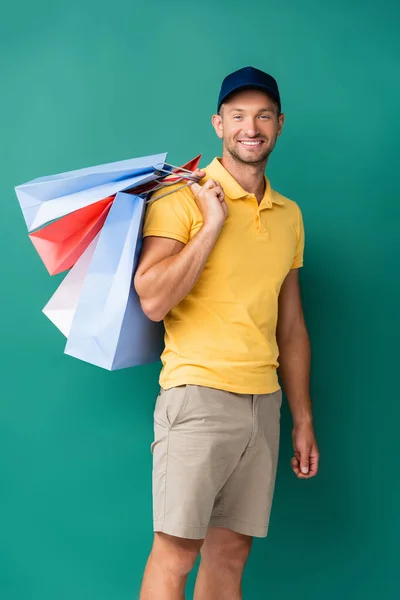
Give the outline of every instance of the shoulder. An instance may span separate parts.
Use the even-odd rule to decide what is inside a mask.
[[[192,193],[189,187],[182,182],[167,186],[162,188],[153,193],[149,199],[147,206],[148,210],[152,207],[157,205],[158,210],[168,209],[168,207],[172,207],[185,211],[189,214],[194,214],[196,208],[196,204]]]
[[[298,203],[290,198],[284,196],[275,190],[271,190],[273,200],[278,204],[279,212],[282,216],[282,220],[295,231],[298,239],[304,238],[304,225],[302,212]]]
[[[301,210],[299,204],[294,200],[287,197],[272,189],[271,192],[273,199],[278,205],[282,205],[290,213],[296,215],[301,214]]]
[[[154,192],[147,203],[144,220],[143,232],[144,237],[154,235],[154,236],[169,237],[187,243],[199,228],[201,225],[201,214],[198,208],[191,190],[188,186],[183,187],[183,183],[181,182],[163,188]]]

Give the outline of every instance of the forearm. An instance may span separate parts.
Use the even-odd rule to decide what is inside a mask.
[[[149,318],[155,321],[161,321],[167,313],[187,296],[196,283],[214,246],[219,234],[220,229],[210,226],[203,226],[200,230],[179,253],[168,257],[150,268],[141,275],[140,287],[138,291],[143,309]]]
[[[279,374],[292,415],[294,424],[298,424],[306,422],[312,422],[312,410],[310,394],[310,374],[311,352],[309,337],[305,325],[301,325],[293,332],[285,338],[278,339],[279,353]]]

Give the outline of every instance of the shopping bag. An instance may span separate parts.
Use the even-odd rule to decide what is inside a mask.
[[[63,333],[65,337],[68,337],[78,302],[89,266],[95,250],[98,240],[100,234],[98,233],[65,277],[42,311],[57,328]]]
[[[32,233],[29,236],[48,271],[50,275],[58,274],[71,268],[76,262],[103,226],[115,196],[111,196],[67,215]]]
[[[116,196],[101,232],[86,275],[73,318],[65,350],[66,354],[109,370],[114,370],[144,364],[158,360],[163,347],[164,328],[162,323],[149,320],[141,309],[140,302],[133,285],[133,276],[141,248],[141,232],[144,214],[145,202],[142,197],[122,192],[118,192]]]
[[[152,181],[156,177],[154,171],[159,166],[164,166],[167,153],[145,156],[72,171],[46,177],[39,178],[16,187],[15,189],[25,220],[27,227],[30,232],[44,224],[124,190]]]
[[[163,348],[164,329],[162,323],[155,323],[148,319],[141,309],[140,301],[133,286],[133,279],[141,249],[143,220],[147,203],[158,200],[177,189],[175,184],[188,185],[189,181],[198,180],[193,174],[201,159],[201,154],[181,167],[176,167],[165,162],[167,154],[157,154],[152,156],[103,165],[38,179],[17,187],[16,191],[32,241],[51,275],[70,269],[64,280],[43,309],[44,314],[54,323],[67,338],[65,353],[108,370],[114,370],[157,361]],[[161,189],[163,193],[151,198],[151,193]]]
[[[75,211],[64,216],[44,227],[29,234],[30,238],[48,271],[50,275],[58,274],[72,267],[100,230],[104,223],[115,196],[113,195]],[[193,171],[198,164],[201,157],[197,157],[176,170],[178,173],[169,175],[167,179],[169,184],[173,184],[180,178],[179,171]],[[159,179],[134,187],[136,195],[145,195],[155,189],[159,184]],[[172,166],[168,165],[168,172],[172,171]]]

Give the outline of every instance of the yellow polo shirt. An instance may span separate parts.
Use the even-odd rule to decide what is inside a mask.
[[[254,195],[246,192],[221,164],[220,159],[215,158],[205,170],[206,175],[202,183],[211,178],[220,182],[224,190],[229,213],[214,247],[197,282],[189,294],[165,316],[165,349],[161,355],[162,367],[159,383],[164,389],[185,384],[195,384],[245,394],[271,393],[279,389],[277,373],[278,351],[276,336],[279,290],[290,269],[299,268],[303,265],[304,230],[301,212],[297,204],[273,190],[267,178],[265,194],[259,206]],[[184,188],[149,204],[145,217],[143,235],[173,238],[187,244],[202,227],[202,216],[189,188]]]

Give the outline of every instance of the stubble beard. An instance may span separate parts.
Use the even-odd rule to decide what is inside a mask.
[[[235,148],[231,146],[225,141],[225,147],[227,151],[234,160],[239,163],[243,165],[259,165],[266,164],[268,159],[274,148],[276,143],[276,138],[272,145],[265,150],[259,157],[252,159],[245,159],[237,152]]]

